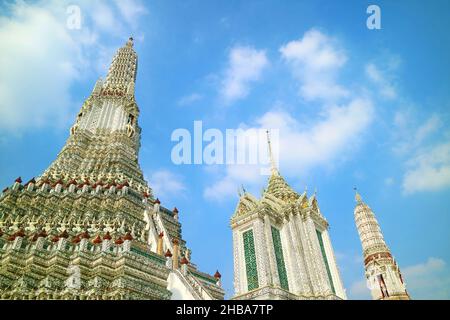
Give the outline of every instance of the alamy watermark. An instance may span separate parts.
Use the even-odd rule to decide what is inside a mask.
[[[366,10],[367,14],[370,14],[366,21],[366,25],[369,30],[377,30],[381,29],[381,10],[379,6],[377,5],[369,5]]]
[[[66,21],[66,27],[71,30],[77,30],[81,29],[82,18],[81,13],[81,8],[77,5],[69,5],[66,9],[67,18]]]
[[[67,18],[66,23],[67,28],[71,30],[77,30],[81,29],[82,19],[81,10],[80,6],[76,5],[69,5],[66,9]],[[381,10],[378,5],[372,4],[367,7],[366,13],[371,15],[366,19],[366,25],[369,30],[377,30],[381,29]]]
[[[271,129],[269,130],[261,128],[241,129],[226,129],[225,132],[215,128],[211,128],[203,130],[203,121],[194,121],[193,134],[187,129],[183,128],[174,129],[171,136],[171,141],[177,142],[171,152],[171,158],[173,163],[179,165],[183,164],[208,165],[221,165],[225,164],[230,165],[234,164],[241,165],[261,165],[261,174],[269,175],[271,166],[278,167],[279,143],[279,129]]]

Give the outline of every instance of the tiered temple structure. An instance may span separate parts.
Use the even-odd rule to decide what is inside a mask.
[[[309,198],[306,192],[299,194],[291,188],[280,174],[274,163],[271,150],[270,139],[268,135],[269,153],[271,160],[271,174],[267,187],[263,193],[261,199],[257,199],[246,191],[242,194],[231,221],[233,236],[234,264],[234,277],[235,299],[346,299],[346,294],[341,280],[328,231],[328,223],[319,209],[316,193]]]
[[[0,298],[5,299],[223,299],[224,295],[218,272],[213,276],[199,271],[191,261],[190,252],[183,239],[177,209],[169,210],[163,207],[153,195],[138,164],[141,130],[138,124],[139,111],[134,94],[138,62],[131,37],[124,47],[120,48],[114,57],[105,81],[98,80],[92,93],[84,103],[71,129],[69,138],[56,159],[42,175],[23,183],[21,178],[17,178],[13,185],[3,190],[0,196]]]
[[[405,286],[400,269],[385,242],[377,220],[373,212],[368,205],[363,202],[360,194],[356,192],[355,201],[356,199],[356,206],[354,212],[355,223],[360,237],[363,251],[365,271],[368,287],[370,288],[372,296],[374,300],[409,300],[410,298]]]

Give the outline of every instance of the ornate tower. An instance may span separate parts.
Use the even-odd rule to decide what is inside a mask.
[[[98,80],[91,95],[87,98],[78,114],[66,143],[56,159],[42,175],[23,184],[21,178],[17,178],[13,185],[3,190],[0,196],[0,298],[9,299],[223,299],[224,293],[218,278],[199,271],[191,261],[190,252],[182,238],[177,209],[169,210],[160,205],[160,201],[154,198],[138,164],[138,155],[140,144],[139,109],[135,101],[134,91],[137,71],[137,56],[133,48],[133,41],[131,37],[114,57],[105,81]]]
[[[365,273],[367,279],[368,287],[370,288],[373,299],[378,300],[406,300],[410,298],[406,290],[400,270],[384,240],[381,230],[373,212],[368,205],[363,202],[360,194],[356,192],[355,201],[356,199],[356,206],[354,212],[355,221],[361,241],[364,259]]]
[[[42,178],[56,180],[60,179],[67,180],[81,178],[83,181],[109,183],[126,181],[133,186],[133,189],[141,193],[146,192],[151,196],[151,191],[144,180],[143,175],[138,163],[138,153],[140,145],[140,129],[137,123],[139,109],[135,101],[134,90],[138,63],[137,56],[133,48],[133,41],[131,37],[124,47],[120,48],[114,57],[105,81],[98,80],[92,93],[84,103],[70,131],[70,136],[57,158],[43,174]]]
[[[273,161],[269,136],[268,138],[269,150],[272,166],[272,171],[267,187],[259,200],[247,192],[242,194],[234,214],[231,219],[231,226],[233,234],[235,299],[347,299],[339,273],[328,232],[328,225],[319,208],[317,199],[315,194],[308,198],[306,191],[301,195],[297,193],[288,185],[275,166]]]

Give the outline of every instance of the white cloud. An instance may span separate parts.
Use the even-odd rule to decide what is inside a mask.
[[[423,148],[411,159],[407,163],[408,168],[403,178],[403,190],[406,194],[410,194],[421,191],[433,191],[442,189],[450,186],[450,142],[440,143],[429,148]]]
[[[407,290],[412,299],[450,299],[450,272],[445,261],[441,258],[429,257],[427,261],[419,264],[405,267],[401,269],[404,281],[405,281]],[[349,299],[372,299],[370,291],[367,287],[365,279],[353,282],[349,289]]]
[[[178,105],[183,106],[190,105],[203,99],[203,97],[201,94],[197,93],[193,93],[182,97],[178,100]]]
[[[94,5],[91,17],[97,28],[104,31],[110,31],[117,32],[120,28],[120,24],[116,23],[116,18],[112,7],[108,4],[103,2],[95,2]]]
[[[231,49],[229,55],[229,59],[227,68],[225,72],[225,77],[221,85],[221,96],[224,98],[226,103],[230,103],[236,100],[241,99],[247,96],[250,90],[250,85],[261,78],[263,70],[266,68],[269,63],[264,50],[259,50],[246,46],[238,46]]]
[[[327,70],[336,68],[342,66],[346,61],[345,55],[341,52],[336,50],[330,43],[331,39],[329,37],[317,30],[313,29],[305,33],[302,39],[293,41],[280,48],[283,57],[289,60],[293,60],[304,63],[308,68],[316,70]]]
[[[179,195],[180,192],[186,191],[186,187],[181,177],[167,170],[160,170],[155,172],[150,176],[149,183],[150,186],[153,190],[155,197],[169,197],[175,195]]]
[[[2,45],[2,58],[0,62],[0,113],[0,128],[14,131],[29,127],[38,127],[50,122],[58,122],[64,117],[71,102],[69,91],[70,85],[79,75],[80,71],[78,65],[84,65],[80,59],[80,48],[53,14],[44,8],[28,6],[23,3],[18,3],[12,9],[12,18],[0,16],[0,41]]]
[[[397,93],[395,88],[393,84],[388,80],[386,75],[373,63],[370,63],[366,65],[365,71],[368,78],[378,86],[379,92],[382,97],[389,99],[393,99],[397,97]]]
[[[424,121],[418,117],[414,115],[412,109],[407,109],[405,110],[397,111],[394,116],[393,139],[393,145],[392,149],[395,154],[404,156],[412,153],[435,134],[442,125],[442,122],[437,114],[432,114],[429,118]]]
[[[420,126],[415,134],[415,139],[419,144],[432,134],[438,130],[442,123],[437,114],[432,114],[429,118],[424,124]]]
[[[432,114],[428,118],[420,117],[414,114],[412,108],[400,111],[395,114],[393,132],[393,145],[392,149],[395,154],[404,158],[404,165],[405,171],[402,178],[402,187],[403,193],[407,195],[425,191],[437,191],[450,186],[450,143],[448,137],[442,136],[441,128],[443,123],[439,114]]]
[[[265,176],[260,174],[260,166],[256,165],[228,165],[226,171],[226,173],[223,178],[213,183],[204,189],[204,197],[208,200],[221,202],[225,200],[229,200],[230,196],[235,195],[237,198],[238,191],[242,186],[252,192],[257,192],[256,187],[261,184],[268,178]]]
[[[425,263],[421,263],[416,265],[410,266],[404,269],[404,272],[405,276],[412,277],[417,277],[427,273],[438,271],[442,270],[445,266],[446,265],[445,261],[439,258],[430,257]]]
[[[384,181],[385,185],[390,186],[392,186],[395,182],[394,178],[390,177],[386,177]]]
[[[406,283],[407,289],[413,299],[450,299],[450,271],[446,263],[443,259],[439,258],[430,257],[426,262],[404,268],[402,272]]]
[[[239,183],[227,176],[222,179],[216,182],[212,185],[205,188],[203,196],[204,195],[205,199],[209,200],[218,201],[222,201],[228,198],[233,195],[237,195]]]
[[[282,111],[269,111],[255,121],[255,126],[248,126],[246,130],[257,129],[279,129],[279,141],[272,141],[275,149],[279,150],[279,161],[282,172],[287,175],[295,175],[299,172],[304,172],[316,166],[327,166],[346,159],[348,150],[353,150],[372,120],[374,111],[370,100],[354,99],[349,103],[341,106],[337,106],[327,109],[323,114],[322,118],[304,126],[289,114]],[[267,178],[261,175],[258,166],[229,165],[223,178],[206,189],[205,196],[211,200],[226,194],[234,194],[242,182],[254,188]]]
[[[319,31],[312,28],[304,34],[303,38],[288,43],[280,48],[280,52],[284,60],[290,65],[292,74],[300,81],[300,93],[303,98],[307,100],[313,100],[317,99],[321,100],[330,101],[349,96],[349,91],[336,82],[337,72],[346,62],[347,58],[343,50],[339,48],[336,41]]]
[[[367,286],[367,281],[365,280],[355,281],[350,287],[349,292],[349,297],[350,299],[359,300],[368,300],[373,299],[371,295],[370,290]]]
[[[127,35],[120,33],[122,28],[113,29],[114,26],[127,26],[118,14],[118,9],[106,1],[81,1],[77,3],[81,10],[81,30],[67,28],[66,22],[69,16],[65,9],[74,3],[67,1],[39,1],[31,3],[18,1],[5,5],[6,10],[0,14],[0,41],[2,45],[2,53],[0,61],[0,130],[3,134],[12,133],[21,133],[27,130],[47,126],[66,126],[70,114],[81,107],[71,94],[73,84],[95,73],[98,65],[105,65],[104,60],[110,60],[114,49],[102,40],[110,36],[124,41]]]
[[[343,51],[335,40],[316,30],[312,29],[306,32],[300,40],[292,41],[280,48],[280,53],[290,66],[294,76],[301,82],[300,92],[305,99],[316,99],[324,103],[317,117],[311,117],[300,121],[292,114],[284,111],[278,106],[256,119],[253,124],[242,124],[247,130],[256,129],[279,129],[279,141],[273,141],[274,149],[279,150],[279,161],[281,171],[287,176],[298,176],[298,172],[306,172],[315,167],[331,167],[340,162],[345,161],[360,141],[365,131],[371,123],[374,116],[374,108],[370,99],[352,94],[342,85],[337,82],[339,70],[346,62],[347,58]],[[222,178],[205,189],[204,196],[209,199],[220,199],[223,195],[234,194],[241,183],[245,183],[247,187],[254,189],[258,186],[262,186],[265,177],[260,175],[259,166],[252,167],[229,165]],[[346,101],[341,100],[345,97]]]
[[[137,23],[140,17],[148,13],[147,9],[142,2],[134,0],[114,0],[115,3],[122,16],[124,17],[125,21],[135,28],[137,28]]]
[[[301,127],[301,123],[286,113],[274,112],[269,112],[262,116],[258,121],[262,128],[280,128],[280,144],[279,148],[280,156],[280,166],[288,173],[294,173],[299,171],[305,171],[315,166],[320,166],[329,164],[345,158],[345,150],[350,150],[358,142],[359,138],[363,133],[372,120],[374,111],[370,101],[362,99],[354,99],[350,103],[339,106],[332,107],[324,111],[322,117],[318,120],[311,123],[305,123],[305,127]]]

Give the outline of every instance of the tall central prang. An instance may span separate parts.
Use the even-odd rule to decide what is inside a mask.
[[[224,293],[220,281],[221,274],[217,271],[214,276],[201,272],[191,260],[191,252],[182,238],[178,209],[168,210],[153,195],[144,178],[138,163],[141,130],[137,123],[139,112],[134,95],[138,61],[131,37],[114,57],[105,81],[98,80],[91,94],[84,103],[70,131],[68,140],[56,159],[42,175],[23,184],[20,177],[9,187],[4,189],[0,196],[0,298],[7,299],[223,299]]]
[[[120,48],[114,57],[105,81],[98,80],[92,93],[84,103],[70,131],[70,137],[55,161],[43,174],[44,179],[63,180],[79,179],[90,182],[110,183],[128,183],[134,190],[151,194],[138,163],[138,155],[140,144],[140,128],[137,122],[139,114],[139,109],[135,101],[134,93],[138,62],[137,56],[133,48],[133,40],[131,37],[124,47]]]

